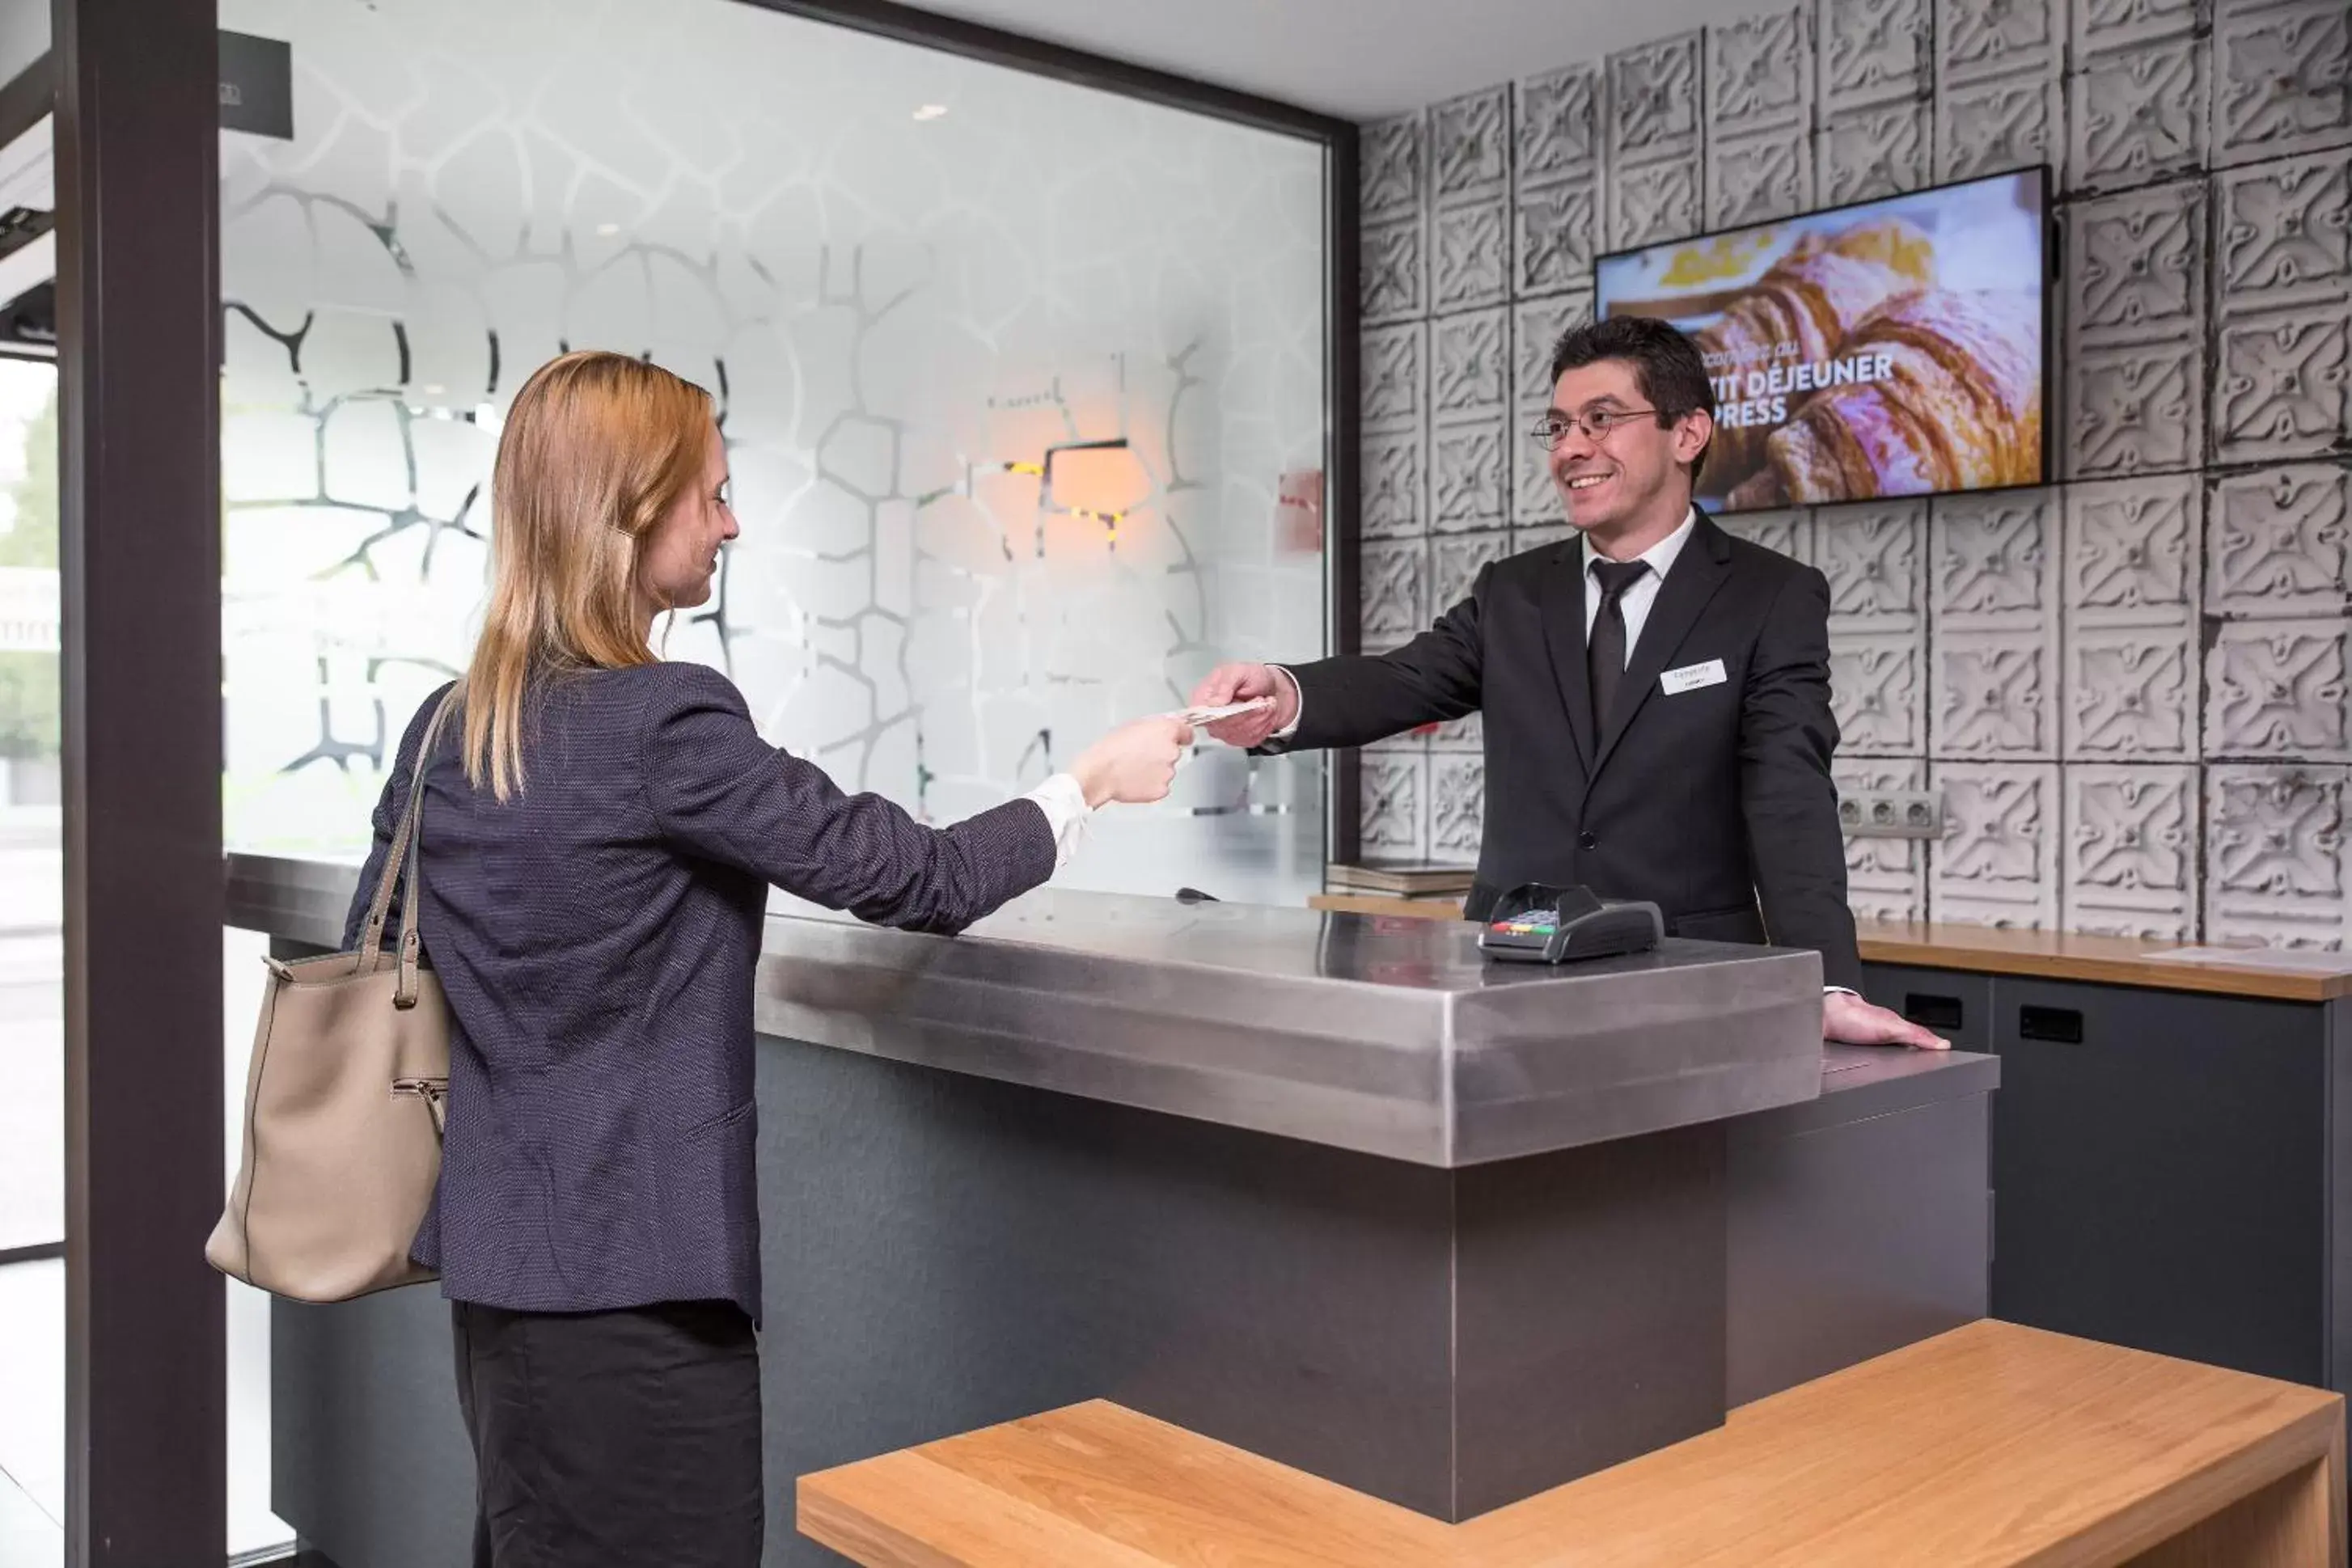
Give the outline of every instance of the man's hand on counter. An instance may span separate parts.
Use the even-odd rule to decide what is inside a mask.
[[[1927,1050],[1950,1050],[1949,1042],[1921,1025],[1913,1022],[1887,1009],[1871,1004],[1859,996],[1846,991],[1831,991],[1823,996],[1823,1040],[1830,1042],[1855,1045],[1902,1046]]]

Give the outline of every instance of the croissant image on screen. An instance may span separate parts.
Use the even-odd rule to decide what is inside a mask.
[[[1853,327],[1892,297],[1929,286],[1936,280],[1933,244],[1914,225],[1898,217],[1855,224],[1828,237],[1810,231],[1696,339],[1711,367],[1774,363],[1776,345],[1790,344],[1804,362],[1823,362],[1835,354]],[[1727,425],[1719,430],[1709,450],[1706,476],[1712,488],[1727,489],[1763,465],[1769,429],[1758,425]]]
[[[1715,402],[1715,431],[1696,487],[1699,506],[1724,512],[2039,485],[2047,478],[2044,403],[2050,244],[2047,169],[2033,168],[1603,256],[1596,263],[1597,313],[1668,319],[1690,335],[1700,351]]]
[[[2042,479],[2043,425],[2041,357],[2032,350],[2042,321],[2042,299],[2021,291],[1929,291],[1901,296],[1856,326],[1840,350],[1888,366],[1876,380],[1817,393],[1765,443],[1769,469],[1732,491],[1733,507],[1821,503],[1859,497],[1948,492],[2035,484]]]

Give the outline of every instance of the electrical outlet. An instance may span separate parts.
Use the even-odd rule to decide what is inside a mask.
[[[1904,838],[1931,840],[1942,838],[1945,830],[1943,800],[1940,790],[1860,790],[1840,796],[1839,813],[1842,830],[1847,838]]]

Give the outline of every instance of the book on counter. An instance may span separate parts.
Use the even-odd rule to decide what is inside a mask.
[[[1423,862],[1371,861],[1359,863],[1333,862],[1327,867],[1326,885],[1330,891],[1377,894],[1411,898],[1444,898],[1466,894],[1475,880],[1473,867]]]

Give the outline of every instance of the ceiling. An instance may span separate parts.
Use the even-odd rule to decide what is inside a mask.
[[[1597,57],[1750,8],[1721,0],[1650,0],[1638,5],[1602,0],[916,0],[921,7],[1360,120],[1376,120],[1486,86]]]

